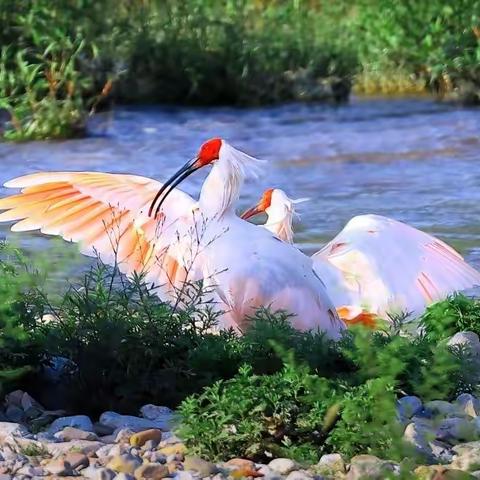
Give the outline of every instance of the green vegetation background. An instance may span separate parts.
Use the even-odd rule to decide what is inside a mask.
[[[0,0],[0,108],[8,113],[3,138],[14,140],[69,137],[83,133],[88,115],[112,101],[212,105],[218,104],[253,105],[292,100],[346,99],[352,84],[361,93],[407,93],[429,91],[471,103],[478,103],[480,96],[480,0],[460,0],[446,2],[439,0],[343,0],[334,2],[326,0],[75,0]]]

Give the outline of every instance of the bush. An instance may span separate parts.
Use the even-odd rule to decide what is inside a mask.
[[[24,376],[29,373],[39,371],[41,365],[42,355],[41,346],[35,342],[31,334],[36,328],[36,322],[43,312],[43,300],[38,292],[39,277],[28,272],[25,268],[26,262],[20,251],[9,247],[4,243],[0,241],[0,387],[10,388]]]
[[[244,357],[247,363],[233,379],[216,383],[199,394],[188,398],[181,405],[182,424],[179,433],[195,453],[215,459],[241,455],[257,460],[264,460],[269,456],[288,456],[303,462],[315,462],[322,453],[340,452],[348,457],[365,452],[400,460],[412,452],[401,441],[401,426],[396,423],[396,397],[399,393],[419,395],[424,399],[452,399],[462,391],[471,391],[473,386],[472,378],[471,359],[460,352],[453,352],[443,343],[432,342],[424,336],[411,337],[396,328],[381,332],[373,332],[360,327],[353,329],[338,344],[321,342],[322,348],[318,349],[318,337],[310,333],[288,332],[287,326],[279,336],[277,329],[272,329],[277,342],[270,342],[264,334],[277,320],[257,323],[243,338],[256,338],[273,349],[269,354],[271,366],[283,360],[284,366],[281,370],[261,375],[254,372],[255,357]],[[309,350],[318,351],[318,356],[305,355]],[[339,361],[331,365],[332,356]],[[296,364],[295,358],[302,358],[302,362]],[[329,368],[321,368],[322,361]],[[299,345],[303,345],[302,349],[294,349]]]
[[[480,335],[480,301],[467,297],[462,294],[456,294],[452,296],[429,306],[426,311],[419,320],[420,326],[424,331],[427,338],[433,342],[445,339],[460,331],[472,331]]]
[[[98,51],[95,41],[101,25],[106,28],[98,7],[91,2],[80,0],[66,3],[43,0],[19,2],[8,0],[0,0],[0,110],[6,111],[9,117],[3,135],[6,140],[26,140],[68,138],[83,134],[90,109],[94,109],[100,100],[109,93],[109,82],[102,88],[97,81],[107,82],[107,75],[95,64]],[[100,75],[93,73],[100,70]]]
[[[281,371],[271,375],[255,375],[250,365],[242,367],[234,379],[215,383],[198,396],[189,398],[183,402],[180,412],[184,420],[180,432],[181,437],[191,445],[194,452],[215,459],[240,456],[261,460],[270,455],[279,456],[294,455],[298,460],[316,461],[318,447],[322,442],[325,417],[329,408],[334,407],[337,400],[337,393],[330,387],[329,382],[309,373],[305,368],[286,365]]]

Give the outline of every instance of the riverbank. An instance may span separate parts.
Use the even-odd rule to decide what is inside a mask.
[[[395,460],[390,459],[387,452],[379,456],[371,454],[370,445],[364,444],[365,451],[352,456],[336,452],[336,447],[343,447],[342,443],[332,444],[331,453],[322,454],[319,450],[315,461],[300,460],[296,457],[280,456],[269,450],[262,452],[263,460],[256,460],[244,452],[240,455],[225,451],[214,457],[198,453],[198,446],[210,440],[205,436],[185,442],[181,437],[181,424],[191,420],[165,407],[148,404],[141,407],[138,415],[124,415],[111,411],[103,412],[95,422],[87,415],[80,414],[68,416],[61,410],[49,411],[27,393],[16,389],[5,397],[0,415],[0,476],[1,480],[73,477],[94,480],[135,480],[158,479],[195,480],[200,478],[215,480],[234,480],[242,478],[263,478],[267,480],[382,480],[388,478],[427,480],[476,479],[480,474],[480,400],[471,394],[462,393],[453,401],[434,400],[426,402],[415,396],[399,396],[391,421],[397,425],[400,436]],[[466,348],[473,347],[478,358],[480,343],[472,332],[459,332],[454,339]],[[228,429],[223,432],[224,441],[229,443],[244,436],[242,421],[238,424],[233,417]],[[356,427],[371,438],[384,435],[380,430],[367,432],[368,424],[361,422]],[[221,417],[226,414],[220,407],[215,416]]]
[[[291,327],[287,314],[260,309],[241,338],[230,332],[210,333],[216,317],[200,301],[175,307],[160,301],[140,279],[127,283],[116,271],[100,265],[63,295],[42,290],[43,275],[16,251],[4,250],[0,259],[0,305],[3,324],[0,377],[6,397],[2,419],[20,425],[0,424],[18,450],[2,445],[6,476],[16,468],[28,476],[83,474],[85,468],[89,478],[113,478],[118,473],[135,473],[136,478],[163,478],[201,469],[201,477],[220,475],[228,460],[239,457],[250,470],[231,475],[276,477],[308,478],[327,474],[315,470],[330,459],[342,465],[340,477],[373,468],[383,478],[385,468],[393,473],[429,464],[441,464],[453,470],[476,470],[477,443],[480,439],[478,390],[480,382],[480,301],[459,295],[432,305],[417,321],[422,333],[411,327],[407,315],[393,316],[389,322],[378,321],[378,329],[352,328],[337,342],[328,341],[320,332],[298,332]],[[82,414],[73,421],[58,418]],[[175,415],[166,407],[144,407],[153,404],[175,409]],[[123,417],[137,414],[140,409],[142,418]],[[173,442],[173,450],[163,450]]]
[[[467,0],[447,6],[442,2],[409,1],[397,5],[385,0],[374,2],[364,0],[353,6],[348,2],[301,1],[295,0],[280,2],[248,1],[205,2],[200,0],[155,2],[70,2],[53,6],[47,0],[20,2],[1,0],[0,44],[4,46],[0,60],[0,96],[8,121],[2,136],[10,140],[65,138],[83,134],[88,116],[112,103],[159,103],[199,105],[258,105],[296,100],[307,101],[345,101],[353,84],[357,92],[414,93],[427,90],[440,97],[473,104],[479,101],[478,55],[480,26],[474,14],[480,7],[478,0]]]

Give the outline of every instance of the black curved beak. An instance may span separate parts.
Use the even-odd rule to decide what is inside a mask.
[[[153,216],[151,215],[155,208],[154,218],[157,217],[161,207],[167,197],[176,186],[201,167],[201,165],[197,165],[198,160],[199,159],[195,157],[187,162],[184,166],[179,169],[170,179],[166,181],[156,195],[150,206],[148,213],[149,216]],[[155,209],[156,202],[158,202],[158,204]]]

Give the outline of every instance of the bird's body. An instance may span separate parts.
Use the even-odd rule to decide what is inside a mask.
[[[233,215],[228,215],[216,222],[214,230],[218,232],[217,225],[224,232],[205,248],[199,263],[202,269],[202,277],[208,280],[207,286],[215,293],[216,301],[220,302],[222,310],[226,312],[222,319],[226,328],[232,326],[243,330],[246,325],[246,318],[253,315],[257,307],[268,306],[274,311],[281,310],[294,314],[290,322],[297,328],[303,330],[320,328],[333,337],[337,337],[341,324],[336,317],[334,306],[326,293],[324,285],[315,274],[311,259],[289,245],[280,241],[266,230],[245,222]]]
[[[480,273],[466,263],[459,253],[439,239],[401,222],[378,215],[361,215],[351,219],[339,234],[312,257],[315,271],[326,284],[328,293],[340,313],[346,319],[367,312],[384,317],[389,313],[410,312],[416,314],[423,312],[426,306],[454,292],[480,285]],[[246,216],[265,211],[268,217],[265,227],[284,241],[292,242],[292,223],[294,204],[282,190],[274,189],[269,192],[270,203],[267,207],[262,199],[255,208],[248,211]]]
[[[234,210],[245,176],[254,170],[257,161],[219,139],[213,139],[202,146],[198,155],[165,184],[144,177],[87,172],[44,173],[29,175],[8,182],[5,186],[23,189],[21,194],[0,199],[0,221],[19,221],[11,228],[16,231],[39,230],[47,234],[60,235],[66,240],[80,243],[82,252],[91,255],[99,255],[105,263],[117,263],[123,273],[131,275],[135,272],[144,273],[147,281],[161,287],[158,291],[163,299],[172,299],[189,282],[203,280],[205,288],[213,298],[217,309],[225,312],[220,318],[220,328],[233,327],[241,332],[246,325],[246,316],[254,314],[256,308],[264,306],[293,313],[292,322],[299,329],[319,328],[335,338],[344,327],[322,283],[313,270],[312,260],[290,245],[281,242],[265,229],[254,226],[236,216]],[[203,186],[198,202],[174,187],[195,170],[207,165],[213,166]]]

